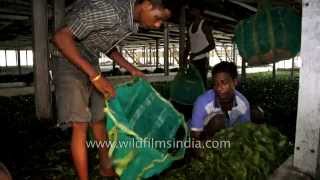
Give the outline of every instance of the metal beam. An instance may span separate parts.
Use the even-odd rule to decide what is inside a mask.
[[[9,3],[22,5],[31,6],[31,3],[27,1],[19,0],[1,0],[3,4],[4,3]]]
[[[237,22],[239,21],[233,18],[219,13],[207,10],[205,10],[204,13],[208,15],[223,19],[235,22]]]
[[[27,20],[31,18],[29,16],[21,15],[12,15],[4,14],[0,14],[0,19],[16,20]]]
[[[153,33],[138,33],[131,36],[135,36],[140,37],[142,36],[142,37],[157,38],[162,38],[163,36],[164,35],[159,33],[155,33],[151,32]],[[180,35],[178,34],[169,33],[169,36],[173,37],[177,37]]]
[[[1,30],[7,27],[13,23],[11,22],[7,22],[0,25],[0,30]]]
[[[35,91],[34,87],[26,86],[28,87],[21,87],[21,86],[25,85],[20,82],[21,83],[14,83],[6,84],[7,88],[0,88],[0,96],[9,97],[17,96],[34,94],[36,92]],[[146,74],[144,78],[149,82],[169,82],[173,80],[176,74],[174,73],[172,73],[172,74],[168,76],[164,76],[161,74]],[[110,76],[112,77],[108,77],[108,78],[112,84],[116,86],[116,85],[132,80],[132,76]],[[20,86],[18,87],[9,87],[10,84],[17,86]],[[53,91],[53,89],[50,90]],[[1,87],[1,83],[0,85]]]
[[[10,9],[6,7],[7,8],[0,8],[0,13],[3,14],[8,13],[18,15],[32,15],[32,13],[30,9],[29,11],[23,10],[18,8]]]
[[[233,3],[245,8],[250,10],[254,12],[257,12],[257,8],[254,7],[244,3],[240,2],[238,1],[240,0],[235,1],[237,0],[229,0],[229,2]]]

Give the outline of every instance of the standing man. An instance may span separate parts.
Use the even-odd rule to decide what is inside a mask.
[[[188,30],[188,37],[186,50],[184,54],[185,60],[189,54],[190,56],[190,63],[191,63],[196,67],[200,74],[204,83],[205,87],[207,87],[207,77],[209,66],[209,52],[215,48],[215,44],[211,29],[209,25],[207,23],[202,15],[201,11],[198,9],[194,8],[190,10],[193,17],[193,21]]]
[[[87,137],[87,132],[89,125],[93,130],[94,138],[98,141],[104,141],[108,140],[104,120],[104,98],[115,96],[115,91],[111,83],[104,77],[101,74],[98,63],[99,53],[104,53],[114,60],[117,64],[126,69],[134,76],[143,76],[144,74],[132,65],[117,51],[115,47],[119,42],[132,33],[137,32],[139,24],[145,28],[160,28],[161,24],[169,18],[171,13],[162,0],[77,0],[65,20],[65,25],[53,35],[53,42],[60,52],[55,54],[54,67],[56,68],[54,73],[58,114],[59,121],[58,125],[69,125],[72,127],[71,150],[73,160],[77,174],[80,180],[88,180],[88,162],[86,141]],[[108,147],[99,147],[100,165],[100,174],[103,176],[115,176],[112,166],[111,159],[108,158]]]

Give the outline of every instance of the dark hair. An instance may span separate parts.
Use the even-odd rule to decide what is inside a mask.
[[[212,77],[214,77],[217,73],[221,73],[222,72],[230,74],[230,75],[232,78],[233,79],[237,79],[238,77],[237,66],[232,62],[223,61],[215,65],[212,69]]]

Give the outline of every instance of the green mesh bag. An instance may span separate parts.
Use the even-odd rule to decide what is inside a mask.
[[[291,58],[296,56],[300,52],[301,32],[301,17],[292,9],[284,7],[277,7],[271,8],[271,4],[270,7],[266,6],[265,8],[259,9],[257,13],[249,18],[241,21],[235,28],[235,40],[241,56],[247,62],[249,66],[254,65],[261,65]]]
[[[170,143],[179,140],[185,140],[189,136],[186,124],[181,114],[176,111],[170,103],[159,95],[147,81],[139,78],[129,82],[116,87],[117,96],[108,102],[105,110],[106,114],[106,121],[109,137],[112,142],[112,147],[110,148],[109,155],[112,158],[115,169],[121,179],[144,179],[160,173],[171,165],[173,161],[183,158],[185,151],[185,147],[177,147]]]
[[[191,63],[187,69],[180,69],[174,79],[170,84],[170,100],[180,104],[187,105],[193,105],[193,104],[197,98],[199,96],[205,92],[205,87],[203,83],[202,78],[195,66],[193,65]]]

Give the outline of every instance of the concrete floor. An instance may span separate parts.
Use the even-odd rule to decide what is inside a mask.
[[[269,177],[269,180],[313,180],[313,178],[303,173],[298,171],[298,170],[293,167],[293,156],[291,156]]]

